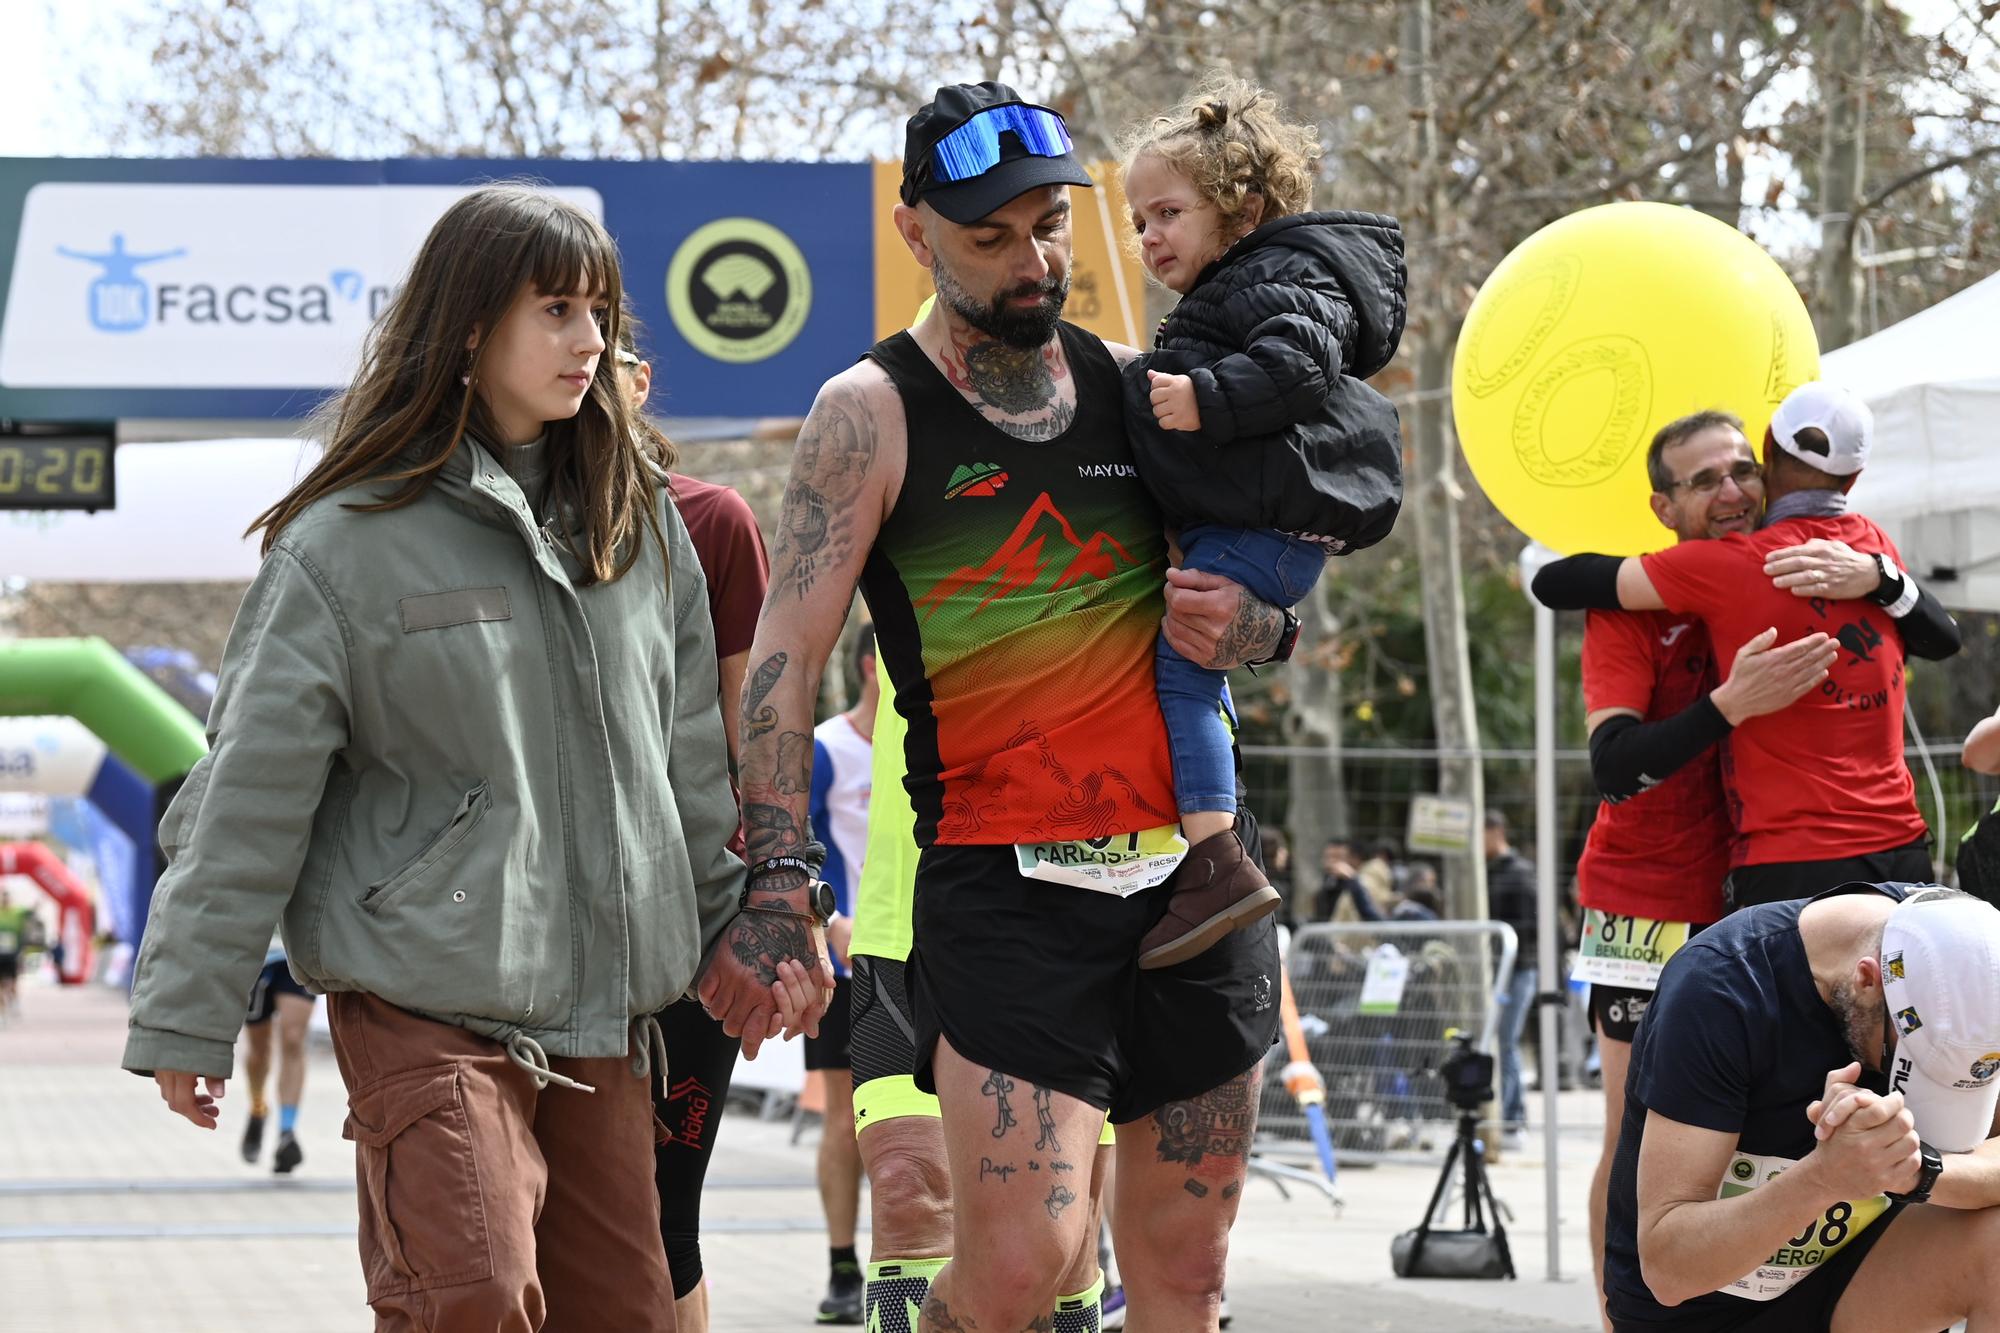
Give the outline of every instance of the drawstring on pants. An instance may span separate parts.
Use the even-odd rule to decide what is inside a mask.
[[[632,1019],[632,1037],[636,1050],[630,1067],[635,1078],[647,1078],[656,1070],[664,1083],[668,1067],[668,1056],[662,1028],[655,1015],[647,1014]]]
[[[572,1079],[554,1070],[550,1065],[544,1049],[536,1040],[522,1032],[517,1032],[504,1043],[507,1054],[516,1065],[531,1075],[538,1090],[553,1083],[563,1087],[587,1093],[595,1093],[595,1088]]]

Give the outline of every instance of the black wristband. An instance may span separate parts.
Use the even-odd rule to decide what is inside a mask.
[[[1595,554],[1583,554],[1554,561],[1542,568],[1533,580],[1532,591],[1536,600],[1553,610],[1620,609],[1616,578],[1624,558]]]
[[[1603,799],[1614,804],[1638,794],[1665,779],[1728,734],[1733,728],[1706,693],[1675,716],[1647,724],[1624,714],[1602,721],[1590,737],[1591,773]]]
[[[809,880],[818,878],[827,856],[826,847],[816,842],[810,842],[801,847],[799,855],[784,855],[764,858],[750,867],[748,877],[751,882],[779,874],[795,871],[803,872]]]

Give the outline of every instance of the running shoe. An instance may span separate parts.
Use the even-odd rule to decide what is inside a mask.
[[[293,1133],[286,1131],[281,1131],[274,1157],[274,1173],[281,1175],[290,1174],[302,1163],[303,1153]]]
[[[244,1162],[254,1164],[260,1157],[266,1120],[265,1116],[253,1115],[248,1117],[241,1144],[241,1152]]]
[[[858,1326],[864,1324],[865,1279],[859,1265],[842,1262],[834,1265],[831,1271],[826,1296],[819,1305],[816,1322],[823,1325],[847,1325]]]

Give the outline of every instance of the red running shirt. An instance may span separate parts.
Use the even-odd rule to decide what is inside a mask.
[[[1653,786],[1619,803],[1601,802],[1578,865],[1579,902],[1614,914],[1707,924],[1722,917],[1722,885],[1730,864],[1731,828],[1722,785],[1719,754],[1712,747]],[[1697,617],[1663,612],[1591,612],[1588,616],[1582,656],[1582,680],[1587,715],[1606,709],[1631,709],[1647,724],[1675,716],[1713,688],[1717,680],[1707,629]]]
[[[1775,587],[1762,571],[1768,552],[1818,537],[1841,540],[1862,553],[1885,553],[1902,564],[1894,546],[1875,523],[1852,513],[1836,516],[1786,519],[1753,535],[1689,542],[1643,558],[1644,569],[1670,610],[1698,615],[1706,622],[1717,661],[1730,662],[1746,641],[1774,625],[1781,645],[1820,630],[1836,637],[1841,649],[1826,681],[1785,710],[1748,720],[1724,743],[1723,779],[1739,839],[1734,864],[1752,865],[1852,857],[1905,846],[1926,835],[1903,750],[1904,662],[1901,637],[1886,611],[1864,601],[1805,600]]]

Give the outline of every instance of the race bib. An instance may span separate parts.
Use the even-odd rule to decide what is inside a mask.
[[[1688,941],[1691,929],[1690,923],[1659,921],[1641,917],[1611,914],[1592,908],[1586,909],[1579,953],[1571,975],[1574,980],[1630,989],[1654,990],[1666,961]]]
[[[1880,1194],[1857,1201],[1839,1201],[1817,1216],[1766,1261],[1744,1277],[1717,1289],[1719,1293],[1757,1301],[1771,1300],[1786,1293],[1880,1217],[1889,1208],[1889,1199]],[[1792,1165],[1792,1159],[1740,1153],[1734,1156],[1724,1173],[1716,1198],[1725,1199],[1751,1192]]]
[[[1176,824],[1145,831],[1077,841],[1015,845],[1019,873],[1028,878],[1127,897],[1166,881],[1190,848]]]

